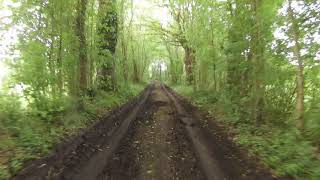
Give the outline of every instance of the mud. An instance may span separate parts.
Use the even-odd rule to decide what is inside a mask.
[[[169,88],[158,82],[149,86],[136,98],[119,108],[80,135],[68,140],[57,147],[48,157],[27,163],[24,169],[16,175],[15,179],[88,179],[159,179],[218,179],[277,179],[274,175],[257,160],[247,156],[245,151],[236,146],[222,128],[212,119],[208,118],[207,114],[192,105]]]
[[[140,114],[120,147],[114,155],[109,165],[105,170],[103,175],[99,177],[102,179],[205,179],[202,174],[197,162],[196,156],[192,148],[192,144],[188,141],[185,130],[182,124],[177,120],[175,111],[169,99],[163,91],[157,86],[151,95],[146,105],[146,113]]]
[[[190,118],[194,119],[194,126],[201,130],[201,138],[203,142],[207,142],[207,147],[215,160],[218,166],[223,172],[224,178],[227,179],[260,180],[266,180],[279,179],[277,176],[258,159],[250,156],[247,150],[243,149],[234,143],[233,136],[228,133],[227,129],[223,125],[219,124],[217,120],[210,116],[208,112],[200,109],[193,105],[188,100],[174,92],[173,90],[166,86],[166,88],[174,97],[181,105],[184,110],[188,113]],[[283,177],[281,179],[292,179]]]

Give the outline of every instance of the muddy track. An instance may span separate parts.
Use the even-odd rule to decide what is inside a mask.
[[[214,179],[275,179],[271,173],[257,162],[247,157],[243,156],[239,149],[230,142],[221,131],[213,124],[209,126],[203,126],[203,115],[189,103],[181,98],[169,88],[158,82],[149,86],[136,98],[114,111],[108,116],[90,128],[81,135],[67,141],[59,146],[48,157],[28,163],[22,171],[16,175],[14,179],[90,179]]]
[[[151,91],[154,87],[150,85],[136,98],[119,108],[111,112],[109,116],[101,120],[82,134],[69,140],[68,140],[60,145],[46,158],[27,163],[21,172],[16,175],[14,179],[24,180],[28,179],[32,180],[37,179],[95,179],[106,164],[109,157],[117,147],[119,142],[127,132],[130,125],[140,111],[144,109],[144,105]]]

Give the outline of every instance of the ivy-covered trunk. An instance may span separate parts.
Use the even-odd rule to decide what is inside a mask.
[[[187,82],[190,86],[191,85],[193,84],[195,79],[194,76],[194,72],[195,58],[194,51],[191,47],[187,46],[184,46],[185,54],[185,59],[184,64],[185,62],[185,69]]]
[[[107,90],[115,90],[116,86],[115,67],[115,61],[114,57],[116,49],[118,34],[118,21],[116,4],[116,0],[99,0],[99,8],[98,12],[99,16],[98,28],[99,46],[99,53],[101,60],[100,80],[100,88]]]

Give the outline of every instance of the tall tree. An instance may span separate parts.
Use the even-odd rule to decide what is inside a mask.
[[[264,71],[265,64],[264,53],[266,46],[265,40],[266,38],[263,32],[262,28],[267,28],[268,24],[264,23],[263,18],[263,13],[264,9],[262,9],[262,0],[252,0],[252,6],[254,26],[252,36],[252,57],[251,55],[253,66],[253,71],[252,75],[253,81],[253,88],[252,92],[253,100],[252,115],[256,125],[259,125],[261,122],[263,117],[264,103],[264,96],[265,90],[264,79],[264,75],[265,69]]]
[[[125,24],[126,17],[125,14],[126,13],[125,8],[125,0],[121,0],[120,4],[120,8],[119,12],[120,12],[119,18],[120,16],[119,23],[119,33],[121,33],[120,37],[121,43],[121,51],[123,55],[122,62],[123,78],[126,84],[127,84],[128,78],[128,45],[126,37]],[[130,24],[132,23],[133,17],[131,17]]]
[[[101,80],[100,85],[103,89],[110,90],[114,90],[116,86],[115,67],[115,61],[114,56],[116,49],[117,42],[118,36],[118,22],[116,0],[99,0],[99,9],[98,15],[99,19],[98,26],[98,34],[99,40],[98,38],[99,54],[102,59],[101,76]]]
[[[82,93],[86,91],[88,83],[87,81],[88,73],[87,75],[88,67],[87,47],[86,40],[86,33],[85,29],[86,17],[86,12],[88,0],[78,0],[77,9],[77,15],[76,20],[75,33],[78,38],[79,44],[79,49],[78,47],[79,53],[79,83],[80,93]]]
[[[292,50],[294,55],[294,59],[297,63],[296,82],[297,89],[296,96],[296,114],[297,126],[302,132],[304,129],[304,78],[304,65],[303,60],[301,54],[301,46],[299,41],[300,37],[299,23],[297,19],[295,18],[295,14],[293,9],[292,6],[292,0],[289,0],[288,9],[288,13],[289,19],[291,23],[290,31],[289,35],[291,39],[294,43]]]
[[[230,101],[236,106],[232,106],[232,111],[240,116],[241,119],[246,119],[249,112],[245,107],[249,105],[249,97],[250,87],[249,76],[252,69],[252,65],[250,49],[250,39],[252,24],[252,11],[250,11],[250,6],[249,1],[237,1],[228,1],[229,14],[229,18],[228,20],[230,24],[227,30],[227,41],[224,50],[226,57],[227,64],[227,68],[226,89],[229,95]]]

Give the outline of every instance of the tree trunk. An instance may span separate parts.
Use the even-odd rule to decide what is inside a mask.
[[[216,71],[216,63],[214,63],[213,66],[213,72],[214,70],[213,74],[214,78],[213,76],[214,82],[214,89],[216,93],[217,91],[217,84]]]
[[[55,42],[53,32],[51,32],[50,39],[51,41],[50,46],[49,57],[49,61],[48,66],[49,64],[50,73],[52,77],[56,77],[54,63],[55,65],[54,60],[54,44]],[[49,83],[51,83],[51,88],[53,96],[56,97],[56,86],[55,81]]]
[[[126,83],[128,80],[128,58],[127,45],[125,41],[124,32],[122,32],[122,38],[121,43],[122,47],[123,59],[122,65],[123,63],[123,77]]]
[[[261,10],[261,0],[253,0],[252,3],[254,17],[254,21],[255,27],[253,31],[252,46],[252,54],[253,72],[252,76],[253,80],[253,85],[252,83],[253,88],[252,92],[253,100],[252,117],[256,125],[257,126],[258,126],[262,123],[263,119],[264,99],[265,92],[264,77],[264,68],[265,64],[264,55],[265,44],[264,40],[262,36],[262,29]]]
[[[90,53],[89,56],[90,57],[89,59],[88,76],[89,82],[88,86],[92,88],[95,84],[95,75],[96,69],[95,58],[96,58],[94,53]],[[96,35],[95,29],[96,23],[95,19],[95,15],[93,13],[90,18],[89,16],[90,36],[90,45],[89,47],[90,51],[94,50],[95,48],[95,33]],[[95,2],[94,0],[91,4],[90,11],[93,12],[95,11]]]
[[[50,38],[50,42],[49,59],[49,63],[48,63],[51,76],[55,78],[53,80],[51,83],[50,81],[51,89],[53,97],[56,97],[56,88],[57,86],[55,77],[56,77],[55,57],[55,34],[56,36],[55,32],[56,20],[54,14],[54,5],[52,2],[49,7],[50,8],[49,15],[50,19],[50,23],[51,23],[49,27],[51,27]]]
[[[59,42],[58,55],[57,60],[58,70],[57,75],[58,73],[58,85],[59,93],[62,94],[63,92],[63,80],[62,65],[62,37],[63,39],[61,28],[60,29]]]
[[[195,79],[194,78],[194,62],[195,64],[194,50],[191,48],[187,46],[184,46],[185,54],[185,62],[184,60],[185,66],[186,76],[188,85],[192,85],[193,84]]]
[[[177,80],[176,75],[177,77],[176,73],[177,74],[176,70],[175,66],[176,67],[174,58],[172,50],[169,44],[167,43],[165,43],[166,49],[168,53],[170,65],[169,67],[169,71],[170,75],[169,76],[171,79],[170,78],[171,82],[171,83],[176,84],[177,84]]]
[[[294,57],[298,64],[297,67],[297,84],[296,105],[296,113],[297,127],[302,131],[304,131],[304,66],[300,51],[301,49],[299,41],[299,35],[300,37],[299,30],[299,26],[297,21],[294,16],[294,13],[292,7],[292,0],[289,0],[288,15],[290,20],[292,24],[291,28],[291,32],[292,34],[290,35],[295,44],[293,47],[293,51]]]
[[[137,63],[135,59],[134,55],[132,61],[133,61],[133,81],[136,83],[140,82],[139,74],[138,71],[138,67]],[[133,56],[134,54],[134,52],[133,50]]]
[[[133,32],[132,27],[132,25],[133,19],[131,19],[130,26],[130,31],[132,32],[130,32],[131,48],[131,54],[133,66],[133,81],[136,83],[140,82],[138,70],[138,66],[135,58],[135,48],[133,43],[134,43],[133,35],[131,34]],[[130,10],[133,12],[133,9]],[[133,3],[132,1],[131,3]],[[132,16],[133,17],[133,13]]]
[[[87,87],[87,71],[88,61],[87,54],[86,35],[85,29],[86,11],[88,1],[86,0],[79,0],[78,2],[76,24],[76,29],[75,31],[79,41],[79,79],[80,79],[79,83],[80,93],[84,93],[86,91]]]
[[[226,83],[227,87],[226,87],[229,93],[231,102],[232,102],[238,105],[239,103],[239,97],[241,93],[242,87],[241,88],[242,79],[241,81],[242,74],[239,67],[241,63],[246,62],[241,59],[241,53],[244,51],[239,47],[235,48],[234,43],[243,41],[242,40],[242,36],[241,31],[238,30],[239,23],[241,16],[240,7],[241,9],[241,4],[237,1],[234,2],[230,0],[228,0],[228,5],[231,17],[230,16],[232,23],[228,31],[228,40],[232,46],[227,47],[226,51],[227,59],[227,72]],[[234,111],[236,111],[236,108],[233,108]],[[235,8],[232,7],[235,5]]]
[[[126,40],[125,33],[125,8],[124,6],[125,0],[121,0],[120,5],[120,9],[121,19],[118,21],[120,21],[119,25],[120,23],[121,35],[121,45],[123,58],[122,60],[122,64],[123,78],[126,84],[127,84],[128,78],[128,44]]]
[[[99,41],[99,54],[103,59],[104,62],[101,68],[101,87],[106,90],[114,90],[116,85],[115,74],[115,69],[114,56],[116,49],[118,33],[118,21],[116,7],[116,0],[99,0],[99,13],[98,11],[99,17],[98,31]],[[106,51],[109,51],[112,57],[111,59],[106,53]]]

